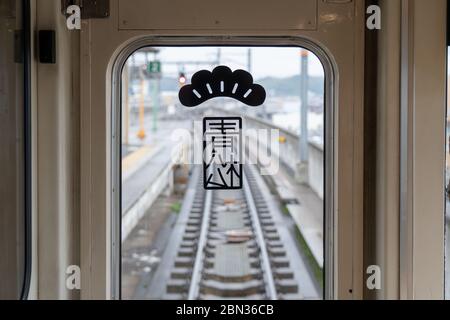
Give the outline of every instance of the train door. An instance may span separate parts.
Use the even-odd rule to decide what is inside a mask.
[[[280,85],[280,80],[252,84],[252,80],[264,81],[249,67],[251,58],[263,57],[268,70],[272,59],[282,59],[284,53],[294,49],[298,56],[297,62],[310,55],[322,69],[323,141],[323,150],[314,146],[310,153],[324,158],[315,162],[318,166],[316,176],[323,170],[323,180],[317,179],[316,188],[323,198],[323,298],[361,298],[363,290],[362,224],[363,128],[363,57],[364,17],[363,3],[356,1],[289,1],[285,3],[249,1],[245,6],[234,1],[223,3],[185,2],[177,1],[169,6],[163,1],[132,1],[112,0],[102,19],[83,20],[81,28],[81,208],[81,238],[82,298],[120,298],[123,291],[123,239],[133,232],[133,220],[141,217],[123,211],[128,206],[133,210],[151,199],[151,194],[142,196],[138,189],[130,199],[124,197],[125,192],[133,195],[131,187],[124,190],[126,177],[132,177],[140,163],[160,155],[157,150],[125,140],[130,139],[130,130],[136,133],[132,139],[158,138],[149,132],[157,132],[164,98],[166,121],[183,120],[194,115],[200,119],[199,130],[219,125],[243,129],[269,128],[274,126],[273,117],[281,114],[267,109],[276,107],[276,82],[285,90],[292,84],[288,81]],[[221,234],[238,246],[248,238],[261,238],[252,255],[257,255],[255,264],[263,265],[266,271],[276,264],[268,255],[275,254],[280,247],[275,241],[273,246],[262,238],[272,228],[263,221],[265,195],[275,196],[255,166],[248,166],[236,174],[234,193],[208,189],[208,183],[218,186],[205,172],[201,175],[177,163],[164,173],[165,181],[185,181],[185,201],[174,202],[171,210],[179,213],[179,220],[185,208],[197,209],[196,218],[201,220],[208,205],[210,213],[240,207],[243,215],[234,219],[247,221],[247,228],[233,228]],[[289,134],[288,119],[280,120],[276,145],[287,148],[309,150],[314,143],[302,140],[301,123],[298,129],[300,134]],[[216,244],[213,249],[195,250],[195,258],[183,268],[192,268],[185,274],[174,271],[180,278],[192,275],[191,282],[200,283],[196,270],[209,265],[199,263],[210,250],[229,250]],[[221,98],[212,105],[203,97],[216,94],[215,98],[240,93],[239,102],[259,110],[253,115],[247,109],[235,108]],[[162,62],[156,57],[163,52],[175,55],[175,71],[171,83],[159,75],[161,66],[170,62],[167,57]],[[274,280],[264,276],[265,294],[254,292],[250,297],[277,298]],[[193,238],[185,237],[186,243],[194,241],[196,246],[208,245],[200,229],[218,227],[199,222],[200,228]],[[174,77],[180,86],[179,97],[160,97],[161,87],[173,88]],[[241,66],[233,60],[231,51],[248,52],[248,61]],[[199,298],[199,286],[190,286],[184,298]],[[209,61],[215,52],[216,62],[201,65],[199,56]],[[190,97],[183,99],[182,87],[190,86]],[[193,63],[187,63],[185,56],[194,49]],[[155,177],[153,192],[159,187],[157,172],[151,172]],[[194,99],[202,100],[200,108],[180,109],[195,106]],[[182,157],[189,157],[189,148],[181,148]],[[177,126],[178,138],[190,135],[181,133],[182,126]],[[295,169],[301,180],[302,161]],[[218,282],[218,272],[206,280]],[[218,296],[212,287],[204,294]],[[282,152],[280,160],[289,158],[289,152]],[[302,96],[308,100],[311,94],[307,89]],[[299,80],[297,88],[307,88]],[[173,16],[173,9],[184,14]],[[307,242],[303,233],[299,243]],[[196,226],[186,221],[185,228]],[[183,236],[182,229],[173,236]],[[266,98],[273,99],[263,107]],[[187,70],[188,64],[196,70]],[[260,87],[265,91],[263,100]],[[306,61],[301,70],[309,66]],[[279,94],[286,100],[287,94]],[[160,156],[162,162],[168,157]],[[152,255],[141,258],[152,259]]]
[[[0,2],[0,40],[2,44],[0,52],[0,141],[2,148],[0,155],[0,173],[2,184],[0,191],[0,230],[1,238],[0,243],[2,254],[0,265],[0,300],[26,299],[30,284],[31,262],[31,240],[29,234],[31,227],[30,221],[31,211],[31,175],[30,170],[31,166],[30,113],[30,27],[29,21],[30,11],[30,5],[28,1]]]

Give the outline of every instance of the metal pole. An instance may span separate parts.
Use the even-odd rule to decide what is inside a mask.
[[[252,50],[250,47],[248,50],[247,62],[247,66],[248,70],[247,70],[251,75],[252,71]]]
[[[222,53],[221,48],[218,48],[217,54],[217,58],[216,65],[220,65],[221,61],[221,57]]]
[[[145,82],[142,70],[140,73],[141,77],[141,87],[140,100],[139,117],[139,121],[140,129],[138,133],[138,137],[142,140],[145,139],[146,136],[144,122],[145,113],[144,115],[145,109],[144,111],[145,105],[145,93],[144,95],[145,89]]]
[[[159,97],[160,85],[160,81],[159,77],[156,77],[153,81],[154,85],[153,86],[153,132],[155,132],[158,130],[157,126],[157,122],[159,107]]]
[[[160,84],[161,70],[158,70],[158,73],[154,74],[153,87],[153,132],[156,132],[158,129],[157,125],[159,109],[160,105]],[[157,52],[154,52],[154,59],[155,63],[158,61]]]
[[[298,182],[306,185],[309,183],[308,164],[309,157],[308,153],[309,149],[308,136],[308,51],[303,49],[301,51],[301,60],[300,93],[301,104],[300,111],[300,126],[299,149],[299,162],[297,166],[297,170],[296,174]]]
[[[301,108],[300,117],[301,115],[300,124],[300,163],[308,163],[308,51],[303,49],[302,48],[301,57],[301,87],[300,85],[301,92],[300,96],[301,102]]]

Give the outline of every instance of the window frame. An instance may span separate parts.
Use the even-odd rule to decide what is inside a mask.
[[[27,300],[30,289],[32,266],[32,132],[31,85],[31,7],[30,0],[22,0],[22,16],[23,38],[22,55],[24,63],[24,149],[25,191],[25,229],[24,227],[25,235],[25,248],[24,252],[25,256],[24,275],[23,283],[21,293],[20,300]]]
[[[121,117],[122,91],[121,84],[123,68],[133,53],[145,47],[280,47],[293,47],[307,50],[316,55],[322,65],[324,72],[324,150],[325,155],[324,172],[324,277],[323,299],[330,300],[336,298],[335,289],[337,266],[336,244],[335,233],[337,219],[336,204],[336,183],[337,179],[335,165],[335,141],[337,137],[336,127],[338,122],[336,109],[338,102],[336,91],[339,86],[336,67],[331,57],[322,47],[307,39],[300,37],[243,37],[239,36],[225,37],[206,36],[168,37],[154,37],[150,36],[138,39],[128,45],[117,55],[112,67],[111,124],[111,187],[110,191],[111,221],[111,232],[110,237],[111,245],[110,264],[111,268],[110,279],[111,299],[121,299],[121,201],[122,193],[121,186],[122,182],[121,175],[121,139],[122,135],[121,128],[122,121]]]

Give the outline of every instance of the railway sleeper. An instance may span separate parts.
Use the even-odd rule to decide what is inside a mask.
[[[272,241],[266,244],[269,249],[282,248],[284,248],[284,246],[282,242],[280,241]]]
[[[177,294],[184,293],[188,292],[189,289],[189,285],[187,281],[180,279],[170,279],[167,284],[166,289],[167,293],[172,294]]]
[[[215,257],[216,255],[216,254],[215,250],[207,248],[205,248],[204,252],[205,258],[210,259]]]
[[[207,241],[206,246],[205,246],[207,250],[212,250],[217,247],[218,241]]]
[[[189,215],[189,218],[195,218],[199,219],[202,218],[203,214],[203,212],[195,212],[191,211]]]
[[[252,258],[256,258],[255,259],[259,258],[260,254],[260,250],[258,248],[254,248],[248,251],[248,256]]]
[[[301,293],[283,294],[279,293],[277,297],[279,301],[280,300],[305,300],[305,298]]]
[[[189,234],[184,234],[183,237],[183,241],[194,241],[198,239],[199,235],[199,233],[191,234],[193,233],[187,233]]]
[[[275,226],[275,224],[273,220],[271,219],[267,219],[265,220],[261,220],[260,223],[262,227]]]
[[[209,230],[212,232],[219,233],[224,233],[231,230],[220,227],[216,222],[211,222]],[[243,218],[244,222],[241,229],[250,229],[252,225],[251,221],[248,219],[244,219]],[[246,220],[248,221],[245,221]]]
[[[200,230],[196,227],[192,226],[187,226],[185,229],[185,233],[198,233],[199,231]]]
[[[250,219],[250,218],[249,214],[243,211],[230,211],[228,212],[222,212],[215,214],[211,214],[210,219],[210,221],[216,221],[220,219],[218,218],[222,215],[232,214],[239,215],[244,219]]]
[[[271,263],[274,268],[288,268],[290,267],[290,263],[289,259],[288,259],[284,257],[272,257],[270,260]]]
[[[260,251],[258,247],[254,246],[247,246],[247,253],[250,258],[258,259],[260,255]],[[216,256],[216,252],[215,248],[206,248],[204,252],[206,258],[213,258]]]
[[[263,232],[268,233],[275,233],[277,232],[277,228],[274,226],[264,226],[262,227],[263,231]]]
[[[265,294],[265,287],[262,281],[252,280],[252,281],[237,283],[225,283],[217,281],[211,280],[204,280],[200,285],[200,293],[207,295],[215,295],[221,297],[235,297],[244,298],[252,295],[261,294]]]
[[[180,244],[180,248],[193,248],[195,251],[197,246],[197,241],[184,241]]]
[[[191,269],[187,268],[174,268],[172,272],[171,273],[171,278],[174,279],[180,279],[187,280],[191,279],[192,271]]]
[[[262,220],[273,220],[273,218],[271,214],[269,213],[264,213],[258,212],[259,219]]]
[[[187,224],[189,226],[193,226],[197,227],[200,226],[201,222],[201,219],[199,218],[189,218]]]
[[[259,250],[259,245],[258,247],[256,240],[254,239],[249,240],[247,243],[247,247],[249,248],[253,248],[251,249],[255,248]]]
[[[251,268],[258,269],[261,267],[261,262],[259,258],[259,256],[255,257],[251,257],[251,255],[248,259],[249,264]],[[214,257],[205,257],[204,262],[205,269],[206,268],[213,268],[215,264],[215,262]]]
[[[276,233],[264,233],[264,238],[266,238],[266,240],[271,241],[278,241],[280,240],[280,236],[277,231]]]
[[[194,264],[194,259],[189,257],[177,257],[174,263],[175,267],[180,268],[192,268]]]
[[[275,268],[277,269],[273,270],[273,274],[275,279],[294,279],[294,273],[292,269],[290,268]]]
[[[277,292],[279,292],[283,294],[290,294],[297,293],[299,288],[297,282],[294,280],[296,279],[278,279],[276,282]]]
[[[261,262],[259,258],[259,257],[257,258],[251,258],[249,259],[251,268],[261,268]]]
[[[254,280],[261,280],[263,277],[262,272],[259,270],[252,270],[251,273],[245,275],[233,276],[229,276],[221,275],[208,271],[204,272],[203,277],[206,280],[214,280],[219,282],[228,283],[239,283],[246,282]]]
[[[196,253],[194,249],[193,251],[193,248],[181,248],[179,249],[178,250],[178,257],[194,257],[195,253]]]
[[[269,255],[272,257],[286,257],[287,254],[285,249],[283,248],[270,248],[270,246],[267,250]]]

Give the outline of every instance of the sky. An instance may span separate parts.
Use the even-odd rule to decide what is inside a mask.
[[[274,77],[288,77],[300,74],[301,67],[300,66],[301,57],[299,48],[276,48],[258,47],[256,48],[251,48],[251,72],[255,79],[271,76]],[[167,76],[176,76],[180,71],[184,71],[188,76],[201,69],[210,69],[212,64],[216,61],[219,54],[219,49],[212,47],[163,47],[158,54],[158,58],[162,63],[163,73]],[[241,47],[222,47],[220,50],[220,64],[229,66],[233,70],[241,68],[247,70],[248,68],[248,56],[249,48]],[[315,76],[323,76],[323,68],[317,57],[311,53],[309,63],[309,74]],[[182,62],[202,62],[205,64],[179,64]],[[139,61],[144,58],[137,55],[135,60]]]

